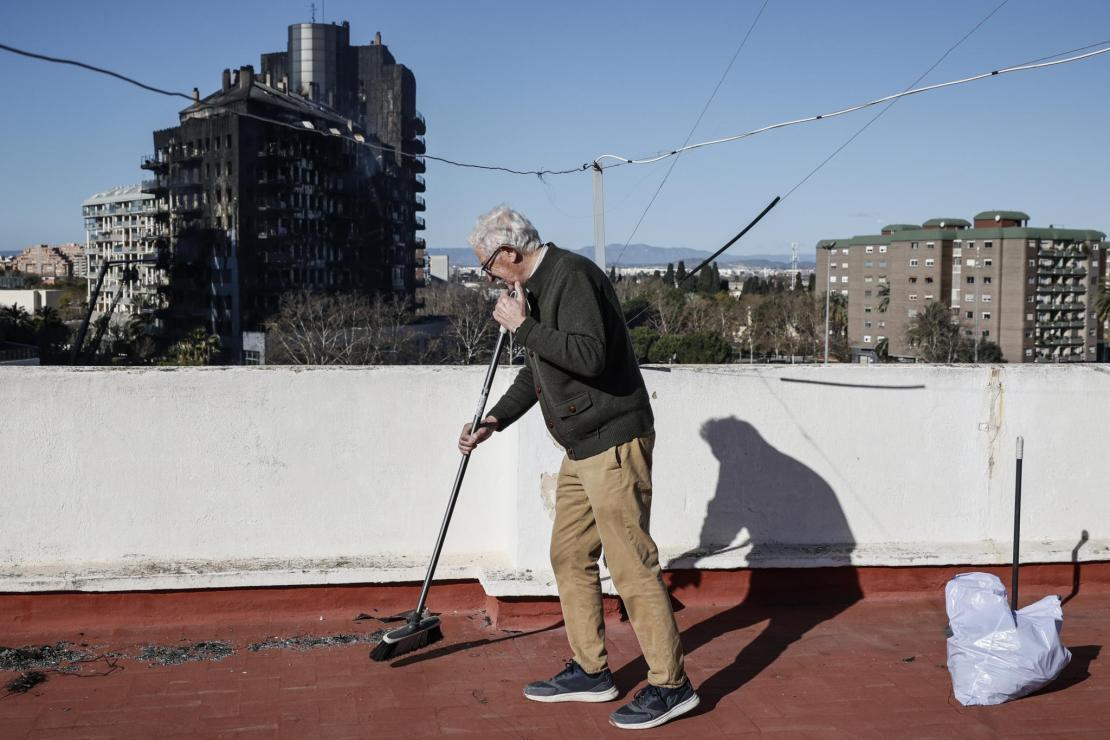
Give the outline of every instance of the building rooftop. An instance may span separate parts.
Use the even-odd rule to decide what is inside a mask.
[[[81,204],[84,206],[131,201],[138,200],[152,200],[154,196],[143,191],[140,184],[120,186],[92,195]]]
[[[470,416],[487,369],[477,366],[0,368],[0,406],[13,433],[6,438],[0,520],[14,522],[0,544],[0,656],[0,682],[28,688],[0,701],[0,736],[144,737],[168,734],[418,738],[470,731],[480,738],[617,737],[605,720],[616,705],[539,705],[522,700],[521,684],[556,672],[568,656],[548,557],[557,479],[563,456],[538,413],[527,415],[485,444],[469,464],[428,606],[445,617],[444,641],[385,665],[367,660],[382,625],[356,616],[398,613],[413,606],[459,462],[457,431]],[[1097,653],[1110,634],[1110,458],[1105,453],[1110,377],[1100,366],[1014,364],[972,366],[645,366],[644,377],[660,426],[655,452],[651,524],[687,651],[689,672],[705,699],[699,712],[650,736],[968,737],[1030,733],[1097,737],[1110,723],[1110,682]],[[953,700],[946,665],[942,587],[955,573],[987,570],[1009,582],[1016,441],[1024,437],[1021,603],[1052,593],[1065,597],[1063,639],[1076,657],[1064,678],[1038,695],[991,709],[963,709]],[[645,679],[633,633],[619,618],[612,580],[603,569],[612,665],[624,699]],[[511,384],[520,367],[504,367],[495,375],[494,398]],[[115,417],[127,420],[118,433],[88,433]],[[44,459],[43,449],[80,450]],[[382,418],[399,420],[384,435]],[[35,669],[47,680],[30,687]]]
[[[628,737],[608,724],[608,715],[642,687],[646,671],[631,626],[612,608],[606,623],[611,665],[620,697],[600,704],[540,704],[522,698],[523,684],[559,671],[570,653],[555,607],[509,620],[474,603],[465,589],[455,586],[446,600],[442,586],[432,590],[431,605],[443,614],[443,641],[385,664],[367,658],[384,625],[373,620],[352,621],[361,611],[379,615],[410,607],[416,589],[303,589],[304,593],[262,590],[225,592],[215,598],[159,594],[127,599],[100,594],[0,597],[6,644],[22,652],[0,650],[0,678],[5,684],[40,669],[46,681],[3,698],[0,733],[4,737],[148,737],[176,733],[205,736],[431,738],[464,733],[478,738],[577,738]],[[943,591],[793,605],[750,598],[698,600],[690,588],[673,584],[688,673],[702,700],[695,712],[650,733],[647,737],[763,737],[877,738],[1034,736],[1103,737],[1110,722],[1110,678],[1101,648],[1110,640],[1110,590],[1086,583],[1065,608],[1064,637],[1073,659],[1057,681],[1032,696],[996,707],[963,707],[954,700],[947,666]],[[1065,595],[1072,586],[1069,568],[1025,587],[1023,604],[1052,591]]]
[[[1002,210],[987,210],[979,213],[974,216],[974,220],[992,220],[998,218],[1005,220],[1021,221],[1024,222],[1029,220],[1030,216],[1026,213],[1018,211]]]
[[[964,219],[954,218],[936,218],[925,221],[923,227],[948,227],[952,228],[961,227],[970,227],[971,223]],[[918,227],[909,227],[912,229]]]

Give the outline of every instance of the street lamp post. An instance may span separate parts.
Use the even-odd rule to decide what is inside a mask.
[[[829,286],[832,281],[832,275],[831,271],[832,267],[831,256],[836,245],[835,241],[821,247],[826,250],[827,256],[827,278],[825,283],[826,293],[824,341],[825,339],[824,354],[824,365],[828,365],[829,356],[830,308],[830,290]]]

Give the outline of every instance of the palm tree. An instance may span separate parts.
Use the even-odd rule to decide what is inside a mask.
[[[174,350],[175,359],[179,365],[207,365],[219,350],[221,346],[218,336],[211,335],[202,327],[196,327],[186,337],[175,345]]]
[[[949,307],[938,301],[932,301],[910,321],[905,333],[907,343],[918,350],[922,359],[926,362],[953,362],[956,358],[956,353],[959,347],[959,325],[953,322]]]
[[[33,323],[37,342],[42,360],[49,363],[56,361],[69,341],[71,332],[56,309],[48,306],[43,306],[35,311]]]
[[[875,351],[878,362],[887,362],[889,359],[889,340],[887,337],[883,337],[876,345]]]
[[[1106,321],[1110,316],[1110,279],[1104,279],[1100,286],[1098,293],[1094,301],[1093,307],[1100,322]]]
[[[888,282],[883,282],[878,289],[877,295],[879,299],[877,307],[879,312],[884,313],[888,310],[890,301],[890,286]],[[880,279],[885,280],[885,276],[881,276]]]

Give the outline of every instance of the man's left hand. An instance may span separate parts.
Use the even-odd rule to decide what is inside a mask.
[[[516,297],[512,297],[508,291],[503,291],[497,301],[492,317],[502,326],[510,332],[516,332],[526,317],[526,306],[523,289],[518,281],[513,285]]]

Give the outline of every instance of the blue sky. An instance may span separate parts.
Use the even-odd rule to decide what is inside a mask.
[[[574,167],[606,152],[640,157],[681,144],[763,1],[725,2],[451,2],[393,3],[331,0],[317,3],[317,19],[351,22],[353,43],[368,43],[375,31],[417,78],[418,106],[428,119],[427,152],[455,159],[528,169]],[[732,250],[737,253],[784,253],[796,240],[807,255],[819,238],[874,233],[883,223],[970,216],[982,209],[1020,209],[1032,214],[1032,224],[1110,230],[1110,148],[1105,143],[1110,117],[1110,53],[1086,62],[997,78],[902,100]],[[836,108],[902,90],[998,4],[999,0],[937,0],[932,3],[772,0],[693,137],[699,141]],[[79,203],[96,191],[141,180],[140,157],[152,149],[152,130],[175,125],[180,103],[89,72],[0,54],[7,104],[0,120],[0,250],[84,238]],[[268,0],[91,3],[38,0],[0,5],[0,42],[48,54],[78,58],[169,89],[213,91],[223,68],[258,63],[260,53],[284,49],[287,24],[309,20],[309,3]],[[867,111],[688,153],[681,159],[633,241],[711,250],[731,237],[773,197],[786,192],[873,114]],[[429,246],[462,246],[477,214],[503,201],[530,215],[544,238],[574,247],[593,243],[591,176],[587,173],[539,179],[460,169],[428,162],[427,217]],[[948,80],[1110,39],[1110,4],[1100,0],[1012,0],[928,76],[924,83]],[[669,164],[617,168],[606,175],[607,241],[624,243]]]

